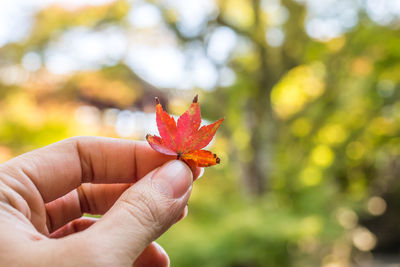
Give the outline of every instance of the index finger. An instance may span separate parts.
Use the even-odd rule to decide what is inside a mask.
[[[37,150],[32,151],[15,158],[1,165],[0,169],[9,175],[18,179],[21,183],[25,184],[29,183],[28,179],[33,183],[40,193],[43,199],[46,203],[56,199],[76,188],[82,183],[133,183],[152,170],[160,166],[174,157],[164,155],[155,151],[145,142],[111,138],[95,137],[74,137],[50,145]]]

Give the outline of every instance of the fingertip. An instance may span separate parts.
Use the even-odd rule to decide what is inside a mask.
[[[201,178],[204,173],[204,168],[196,167],[192,167],[194,168],[191,168],[193,175],[193,179],[194,181],[200,178]]]
[[[155,188],[162,193],[166,194],[169,197],[176,199],[183,197],[190,188],[192,184],[193,180],[193,174],[190,169],[186,164],[179,160],[173,160],[163,165],[152,177],[152,183]]]
[[[160,257],[161,255],[163,259],[162,260],[164,264],[165,262],[165,266],[170,266],[170,261],[169,257],[167,253],[161,245],[160,245],[156,242],[152,242],[153,245],[154,243],[154,245],[158,250]]]

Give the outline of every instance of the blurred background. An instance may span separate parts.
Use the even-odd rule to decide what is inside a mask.
[[[170,254],[172,266],[213,267],[310,266],[338,267],[355,266],[400,266],[400,78],[400,0],[134,0],[128,1],[94,0],[14,0],[0,2],[0,162],[27,151],[76,135],[94,135],[143,140],[147,133],[157,133],[154,111],[154,97],[158,96],[169,112],[178,115],[185,111],[195,94],[199,94],[203,117],[209,121],[226,117],[211,149],[221,157],[221,164],[206,170],[204,177],[196,182],[189,205],[189,216],[158,240]]]

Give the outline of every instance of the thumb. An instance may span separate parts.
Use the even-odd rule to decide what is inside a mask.
[[[111,209],[94,225],[85,232],[91,236],[86,236],[85,240],[92,240],[96,249],[101,255],[110,256],[112,261],[111,265],[116,266],[115,260],[121,261],[121,265],[130,266],[146,247],[168,229],[172,224],[178,220],[186,205],[190,195],[193,178],[190,168],[184,163],[178,160],[174,160],[167,163],[161,167],[152,171],[124,192]]]

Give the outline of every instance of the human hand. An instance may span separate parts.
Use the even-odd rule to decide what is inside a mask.
[[[186,205],[191,192],[193,174],[187,166],[180,161],[169,161],[171,157],[159,154],[150,148],[146,143],[107,138],[85,137],[68,139],[22,155],[0,165],[0,266],[169,266],[169,259],[164,250],[153,241],[187,213]],[[101,219],[81,218],[83,213],[104,214]],[[198,176],[200,170],[195,170],[194,177]]]

